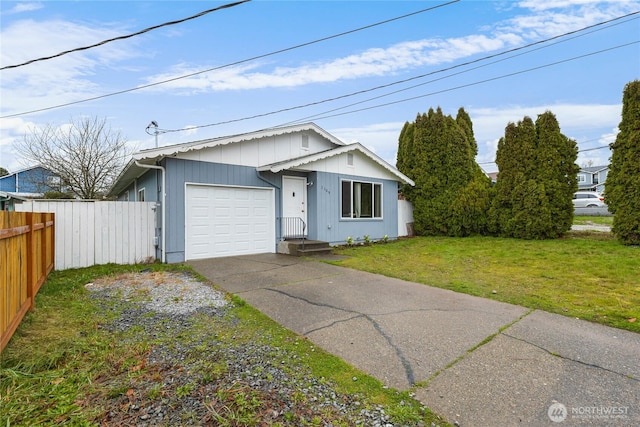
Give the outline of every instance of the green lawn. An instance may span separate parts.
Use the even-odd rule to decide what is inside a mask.
[[[538,241],[485,237],[452,238],[442,237],[423,237],[404,239],[390,243],[339,249],[335,252],[350,257],[335,264],[515,304],[588,320],[640,333],[640,248],[621,245],[608,233],[572,232],[564,239]]]
[[[613,216],[574,216],[573,224],[580,225],[602,225],[613,226]]]
[[[273,419],[270,409],[275,396],[250,385],[255,378],[269,379],[271,372],[258,363],[254,371],[246,372],[247,382],[238,382],[226,374],[236,362],[233,356],[221,358],[221,354],[234,354],[245,346],[249,349],[258,348],[275,360],[284,382],[289,378],[312,390],[315,384],[331,384],[338,395],[358,399],[364,409],[380,405],[393,423],[410,426],[430,425],[447,426],[445,422],[426,408],[407,391],[402,392],[386,387],[379,381],[352,367],[342,360],[319,349],[306,339],[282,327],[238,298],[232,298],[233,303],[224,316],[194,315],[189,328],[158,328],[152,335],[137,324],[124,331],[107,331],[101,327],[120,315],[128,306],[125,299],[111,307],[100,305],[83,286],[101,277],[143,270],[194,272],[186,266],[153,264],[130,266],[111,265],[52,272],[36,298],[36,309],[27,315],[0,357],[0,426],[29,425],[102,426],[108,414],[127,414],[135,401],[147,407],[161,406],[170,411],[178,411],[195,406],[194,401],[200,401],[219,426],[314,426],[329,422],[336,426],[350,425],[335,409],[324,407],[300,390],[289,396],[291,409]],[[175,366],[155,365],[146,361],[153,348],[185,355]],[[203,395],[206,387],[217,390],[214,395]],[[183,425],[198,425],[189,417]],[[270,358],[258,352],[261,360]],[[178,380],[190,380],[181,386]]]

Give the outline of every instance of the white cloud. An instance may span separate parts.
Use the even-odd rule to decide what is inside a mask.
[[[591,5],[599,3],[603,3],[602,0],[533,0],[526,0],[518,3],[518,7],[529,9],[535,11],[543,11],[551,9],[564,8],[575,6]]]
[[[6,12],[8,14],[15,14],[33,11],[38,10],[44,7],[43,3],[37,2],[19,2],[11,9]]]
[[[99,85],[92,80],[95,75],[100,69],[109,67],[122,60],[135,56],[135,42],[125,46],[107,45],[81,52],[75,52],[56,58],[2,71],[0,86],[3,94],[2,115],[50,106],[93,96],[98,93]],[[56,20],[46,21],[20,20],[3,27],[0,33],[3,48],[0,52],[0,63],[4,66],[17,64],[30,60],[94,43],[121,34],[116,29]]]
[[[245,90],[272,87],[292,87],[315,83],[322,83],[376,76],[383,76],[427,65],[436,65],[450,62],[476,54],[490,52],[516,44],[521,41],[519,37],[511,34],[494,36],[476,35],[447,39],[425,39],[398,43],[387,48],[371,48],[359,53],[325,62],[317,62],[296,67],[278,67],[265,72],[254,71],[260,68],[267,68],[269,64],[254,63],[249,65],[236,66],[199,74],[195,76],[170,82],[161,86],[154,86],[154,90],[178,89],[197,92],[207,90],[219,91],[228,90]],[[182,63],[173,67],[169,72],[156,75],[149,78],[147,83],[154,83],[202,71],[203,68],[196,68]]]
[[[270,63],[255,63],[208,72],[153,87],[153,90],[181,90],[187,93],[207,91],[246,90],[265,88],[288,88],[312,84],[379,76],[387,76],[423,67],[451,63],[457,60],[494,52],[579,29],[630,12],[639,6],[639,2],[597,2],[586,0],[558,0],[549,2],[523,1],[517,5],[528,11],[514,18],[497,23],[493,28],[485,28],[467,36],[447,39],[436,38],[405,41],[383,48],[379,47],[326,61],[302,64],[292,67],[276,67],[269,69]],[[182,63],[172,67],[169,71],[147,78],[150,84],[201,71],[208,67]]]

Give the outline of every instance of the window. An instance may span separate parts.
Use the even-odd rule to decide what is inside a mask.
[[[581,183],[587,182],[586,181],[586,175],[584,174],[578,174],[578,182]]]
[[[343,180],[341,183],[341,218],[382,218],[382,184]]]
[[[138,191],[138,201],[142,201],[141,202],[145,201],[145,189],[143,188],[139,190]]]
[[[302,134],[302,140],[301,145],[302,149],[308,150],[309,148],[309,136],[306,134]]]
[[[354,164],[354,157],[352,153],[347,153],[347,166],[353,166]]]
[[[47,186],[51,187],[52,188],[58,188],[61,184],[61,179],[59,176],[51,175],[49,176],[47,176],[46,180]]]

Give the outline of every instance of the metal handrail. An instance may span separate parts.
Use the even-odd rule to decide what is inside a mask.
[[[280,217],[280,232],[282,240],[289,239],[299,239],[303,240],[303,246],[304,244],[304,240],[306,237],[306,223],[302,218],[298,217]]]

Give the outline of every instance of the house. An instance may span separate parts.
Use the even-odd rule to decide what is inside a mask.
[[[598,166],[582,167],[577,174],[578,184],[579,190],[586,191],[594,191],[602,194],[605,189],[605,182],[610,167],[608,166]]]
[[[59,190],[60,186],[60,178],[52,172],[45,168],[40,166],[36,166],[27,168],[0,177],[0,210],[13,210],[15,203],[20,203],[26,199],[41,198],[47,191]]]
[[[349,237],[356,240],[398,238],[398,184],[414,185],[413,181],[359,143],[346,144],[313,123],[307,123],[145,150],[135,154],[108,193],[120,200],[143,200],[159,202],[159,259],[171,263],[194,259],[260,253],[276,252],[280,240],[303,237],[335,244],[345,243]]]

